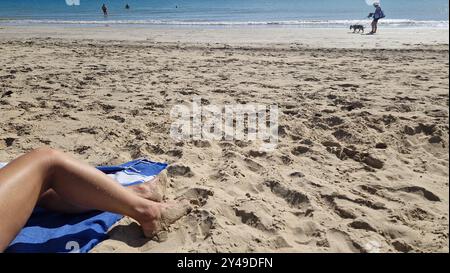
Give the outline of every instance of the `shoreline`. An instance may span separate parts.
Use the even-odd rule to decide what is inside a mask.
[[[66,25],[91,26],[108,24],[117,26],[121,25],[126,26],[144,26],[148,27],[159,26],[175,27],[179,26],[192,27],[247,27],[285,27],[308,28],[339,28],[346,27],[352,24],[361,24],[370,26],[372,19],[346,19],[324,20],[295,20],[273,21],[179,21],[175,20],[169,21],[154,19],[106,19],[101,20],[97,19],[87,20],[68,20],[48,19],[44,20],[30,19],[20,19],[0,18],[0,24],[12,26],[35,26]],[[379,26],[390,28],[406,28],[449,29],[449,20],[423,20],[401,19],[388,19],[379,22]]]
[[[449,46],[449,29],[439,28],[380,28],[377,35],[364,35],[351,33],[348,29],[338,28],[303,28],[287,26],[234,26],[230,27],[216,26],[211,27],[197,26],[130,26],[126,25],[92,26],[63,25],[13,26],[0,26],[0,40],[34,39],[39,38],[50,38],[76,40],[130,41],[165,43],[210,44],[245,45],[293,45],[308,48],[324,48],[391,49],[420,48],[430,46]]]

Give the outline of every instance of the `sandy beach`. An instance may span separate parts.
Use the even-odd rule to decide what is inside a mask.
[[[379,34],[371,36],[352,34],[346,29],[329,29],[275,28],[128,27],[0,26],[0,162],[6,162],[31,149],[47,145],[67,152],[93,165],[117,164],[141,157],[170,163],[168,198],[183,197],[190,199],[195,210],[172,227],[165,243],[145,239],[138,225],[126,217],[110,230],[110,238],[97,246],[91,252],[448,252],[449,216],[449,118],[448,29],[381,29]],[[277,149],[262,153],[255,142],[248,141],[176,141],[170,137],[171,109],[178,104],[190,104],[196,95],[207,105],[252,104],[277,105],[279,110],[279,137]]]
[[[0,39],[60,38],[67,39],[113,41],[140,41],[162,43],[184,43],[201,45],[206,44],[221,44],[264,47],[265,45],[287,47],[330,48],[373,49],[371,48],[387,49],[423,47],[429,45],[449,45],[449,30],[440,28],[433,29],[427,28],[388,28],[382,29],[382,35],[371,36],[354,33],[348,29],[336,28],[306,28],[281,26],[277,27],[259,26],[216,27],[188,26],[150,26],[103,25],[88,27],[81,25],[28,25],[24,26],[0,26]]]

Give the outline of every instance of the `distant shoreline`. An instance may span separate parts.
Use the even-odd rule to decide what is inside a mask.
[[[377,35],[364,35],[351,32],[347,27],[337,28],[308,28],[269,26],[261,27],[248,27],[186,26],[177,26],[163,25],[159,26],[113,25],[97,25],[93,27],[74,25],[44,25],[8,26],[0,24],[0,40],[6,40],[50,38],[77,40],[94,40],[156,42],[161,43],[214,44],[243,45],[287,45],[293,45],[297,47],[318,48],[394,49],[411,48],[421,48],[425,46],[440,46],[449,44],[449,29],[397,28],[385,28],[381,26]]]
[[[176,27],[180,26],[195,27],[244,27],[248,26],[253,27],[277,27],[318,28],[337,28],[346,27],[353,24],[371,24],[371,19],[328,20],[297,20],[275,21],[188,21],[166,20],[156,20],[152,19],[140,20],[117,20],[113,19],[95,20],[59,20],[43,19],[45,20],[0,18],[1,24],[14,26],[55,25],[71,25],[88,27],[89,26],[95,26],[107,24],[121,26],[145,26],[149,27],[156,26],[169,26]],[[406,28],[449,29],[449,20],[422,20],[400,19],[387,19],[379,21],[380,26],[391,28]]]

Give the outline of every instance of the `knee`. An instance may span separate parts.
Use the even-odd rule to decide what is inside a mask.
[[[48,147],[43,147],[33,150],[30,154],[34,157],[35,157],[37,161],[41,163],[43,166],[49,170],[53,169],[54,166],[57,166],[61,159],[63,155],[63,153],[55,149]]]
[[[35,149],[31,152],[37,154],[43,157],[52,157],[56,156],[60,153],[58,150],[48,147],[42,147]]]

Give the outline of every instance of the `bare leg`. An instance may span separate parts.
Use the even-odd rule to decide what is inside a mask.
[[[370,33],[372,34],[375,33],[375,23],[376,23],[374,19],[371,24],[372,29]]]
[[[125,189],[103,173],[60,152],[47,148],[42,148],[19,157],[0,170],[0,216],[2,220],[0,224],[0,252],[5,249],[25,224],[41,195],[51,189],[63,200],[78,207],[113,212],[131,217],[140,223],[146,235],[151,237],[163,227],[173,222],[188,212],[189,208],[187,204],[180,206],[172,206],[161,203],[156,203],[138,196],[129,190]]]
[[[91,209],[81,207],[81,206],[70,203],[57,194],[53,189],[50,189],[41,195],[37,203],[37,206],[50,210],[58,212],[67,213],[81,213],[89,211]]]
[[[377,29],[378,21],[374,21],[374,31],[372,32],[376,33],[377,31]]]
[[[165,171],[159,175],[152,180],[145,183],[140,184],[126,187],[126,189],[139,196],[146,199],[157,202],[162,202],[165,194],[165,190],[167,185],[167,176]],[[38,206],[51,210],[59,212],[68,213],[80,213],[85,212],[90,210],[88,208],[84,208],[74,204],[68,202],[58,195],[53,189],[49,189],[41,195],[37,203]]]
[[[166,193],[167,184],[168,179],[167,176],[166,171],[162,171],[157,177],[150,181],[145,183],[140,184],[126,187],[134,193],[142,197],[143,198],[157,202],[162,202]]]

